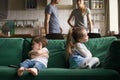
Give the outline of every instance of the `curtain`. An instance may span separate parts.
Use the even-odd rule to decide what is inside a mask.
[[[110,26],[109,23],[109,0],[104,0],[104,4],[105,12],[105,27],[106,31],[105,29],[105,35],[109,35]]]

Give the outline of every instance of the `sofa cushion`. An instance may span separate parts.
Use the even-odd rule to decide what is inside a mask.
[[[50,53],[49,54],[50,57],[49,58],[48,66],[49,68],[51,67],[54,68],[52,67],[61,68],[66,68],[67,66],[65,58],[66,59],[65,57],[66,53],[66,40],[49,40],[48,43],[47,47]]]
[[[118,38],[115,37],[103,37],[99,38],[94,38],[88,39],[90,40],[86,43],[85,44],[90,51],[91,51],[92,55],[99,58],[101,63],[101,65],[103,65],[104,59],[106,55],[109,51],[109,48],[112,42]]]
[[[42,70],[41,70],[38,76],[36,76],[38,77],[28,76],[32,74],[28,74],[26,73],[23,75],[21,80],[119,80],[119,73],[113,70],[105,69],[73,69],[75,70],[71,69],[57,68],[50,68]]]
[[[17,80],[17,75],[16,70],[18,69],[6,66],[0,66],[0,80]]]
[[[21,61],[22,57],[23,45],[23,41],[25,41],[21,38],[0,38],[0,65],[7,66],[12,64],[13,65],[18,65]]]
[[[32,49],[31,46],[31,42],[32,38],[24,38],[23,53],[22,56],[22,61],[23,61],[28,58],[28,52]]]

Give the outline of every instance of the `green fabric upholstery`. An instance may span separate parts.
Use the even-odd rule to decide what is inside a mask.
[[[85,44],[90,51],[91,51],[92,55],[99,58],[101,63],[101,67],[103,65],[104,59],[106,55],[109,51],[109,48],[112,42],[118,38],[114,37],[109,37],[105,38],[107,37],[103,37],[101,38],[96,38],[88,39],[90,40],[86,43]]]
[[[23,48],[22,61],[23,61],[28,58],[28,53],[31,49],[31,40],[33,39],[29,38],[25,38],[24,41]]]
[[[27,75],[29,74],[24,74],[24,77],[23,75],[22,80],[29,80],[27,79],[32,80],[119,80],[119,75],[115,70],[103,69],[71,69],[57,68],[49,68],[46,70],[41,70],[41,73],[40,71],[39,76],[35,77]]]
[[[103,66],[104,68],[113,69],[117,69],[120,68],[120,40],[117,40],[113,41],[110,47],[109,52],[106,56],[104,62]],[[120,69],[119,69],[119,70],[120,70]]]
[[[20,65],[18,64],[28,58],[28,53],[31,49],[31,38],[0,38],[0,80],[120,80],[120,74],[115,69],[114,71],[114,67],[119,66],[120,64],[117,64],[119,60],[120,46],[120,40],[116,40],[118,39],[114,37],[102,37],[100,38],[92,38],[86,43],[85,44],[92,54],[100,59],[102,66],[98,67],[100,68],[90,69],[69,69],[69,65],[67,63],[65,59],[66,51],[66,40],[48,40],[48,44],[47,47],[49,51],[49,53],[48,68],[46,69],[40,70],[39,74],[35,77],[26,71],[24,71],[24,73],[22,77],[18,78],[17,73],[17,68],[7,66],[12,64],[15,65]],[[109,67],[112,69],[108,69]],[[107,69],[105,69],[106,66]],[[112,63],[112,67],[111,65]],[[114,55],[115,54],[117,55]]]
[[[16,68],[12,68],[7,66],[0,66],[0,80],[16,80],[17,78],[16,70],[18,70]]]
[[[47,47],[49,51],[49,57],[50,55],[48,65],[49,69],[51,67],[59,67],[63,68],[67,67],[65,59],[65,55],[66,49],[65,51],[66,47],[66,41],[64,40],[48,40],[48,44]],[[27,57],[28,55],[28,53],[31,49],[31,40],[33,39],[29,38],[26,38],[24,41],[24,47],[23,56],[23,60],[24,60],[29,57]]]
[[[15,38],[9,39],[11,38],[0,38],[0,65],[5,66],[12,65],[10,64],[17,65],[21,62],[22,58],[22,54],[21,56],[23,49],[23,45],[24,39],[19,39]]]
[[[66,63],[65,52],[66,54],[66,41],[64,40],[49,40],[48,43],[47,47],[49,51],[49,61],[48,59],[49,63],[48,61],[48,67],[51,68],[51,67],[54,68],[52,67],[57,68],[67,68],[68,65]]]

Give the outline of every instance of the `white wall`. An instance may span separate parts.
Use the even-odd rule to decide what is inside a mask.
[[[109,0],[109,9],[110,13],[109,11],[110,15],[109,18],[110,16],[110,23],[109,21],[110,25],[110,31],[115,31],[115,33],[118,33],[118,0]]]
[[[24,20],[28,19],[26,20],[38,19],[38,22],[35,23],[35,25],[40,25],[38,26],[43,27],[44,17],[44,10],[12,10],[14,11],[10,10],[9,12],[8,10],[8,19],[11,20],[22,20],[20,19]],[[59,10],[59,18],[60,24],[63,30],[63,34],[67,34],[68,32],[69,26],[67,22],[67,20],[70,14],[71,10]],[[22,22],[17,21],[19,22],[17,23],[22,25]]]
[[[8,18],[6,19],[11,20],[27,20],[25,19],[29,20],[38,19],[38,20],[39,21],[35,22],[34,26],[35,25],[34,27],[35,31],[38,30],[37,26],[42,27],[43,27],[44,17],[44,10],[46,5],[47,5],[44,0],[38,0],[38,5],[37,9],[25,9],[25,7],[24,0],[14,0],[9,0],[9,6],[8,4],[9,9],[8,14]],[[63,34],[67,34],[68,32],[69,26],[67,22],[67,20],[71,12],[72,8],[63,8],[65,9],[61,9],[57,10],[59,11],[59,18],[60,24],[63,30]],[[18,34],[22,32],[24,35],[23,31],[21,31],[17,30],[16,34],[17,32]],[[38,32],[34,32],[36,33],[31,35],[35,35],[39,34],[39,31]],[[23,23],[18,21],[18,24],[22,24]],[[17,1],[20,3],[18,5]],[[29,34],[29,29],[28,32]],[[27,33],[26,31],[25,33]],[[34,33],[33,31],[32,33]]]
[[[44,11],[45,7],[47,4],[45,0],[38,0],[38,5],[37,9],[25,9],[25,7],[24,0],[8,0],[9,3],[8,8],[9,6],[8,17],[7,19],[12,20],[21,20],[19,19],[23,20],[27,20],[25,19],[29,20],[33,19],[37,20],[36,19],[39,21],[35,22],[34,30],[33,31],[35,32],[31,32],[32,35],[38,35],[40,33],[38,28],[41,27],[43,27],[44,17]],[[68,18],[70,14],[73,9],[72,10],[71,6],[62,6],[63,7],[58,10],[59,12],[59,18],[60,24],[63,30],[63,34],[67,34],[68,32],[69,27],[70,27],[67,22]],[[25,31],[26,32],[20,30],[16,30],[17,32],[15,33],[20,34],[20,33],[22,34],[26,33],[30,33],[30,31],[31,30]],[[102,34],[104,35],[105,30],[104,28],[106,27],[102,26],[104,27],[100,27],[102,28],[100,29]],[[105,25],[100,23],[98,25],[97,23],[96,21],[96,23],[97,25],[94,25],[94,26]],[[18,24],[22,24],[20,21]],[[70,0],[66,0],[68,1]],[[71,3],[69,4],[71,5]],[[114,0],[113,1],[114,3]]]
[[[72,5],[73,4],[73,0],[61,0],[58,5]],[[51,1],[52,0],[47,0],[47,4],[49,4]]]

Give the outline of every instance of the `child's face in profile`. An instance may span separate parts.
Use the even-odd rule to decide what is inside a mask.
[[[39,43],[33,42],[32,45],[32,49],[34,50],[38,50],[42,48],[42,43],[41,42]]]

